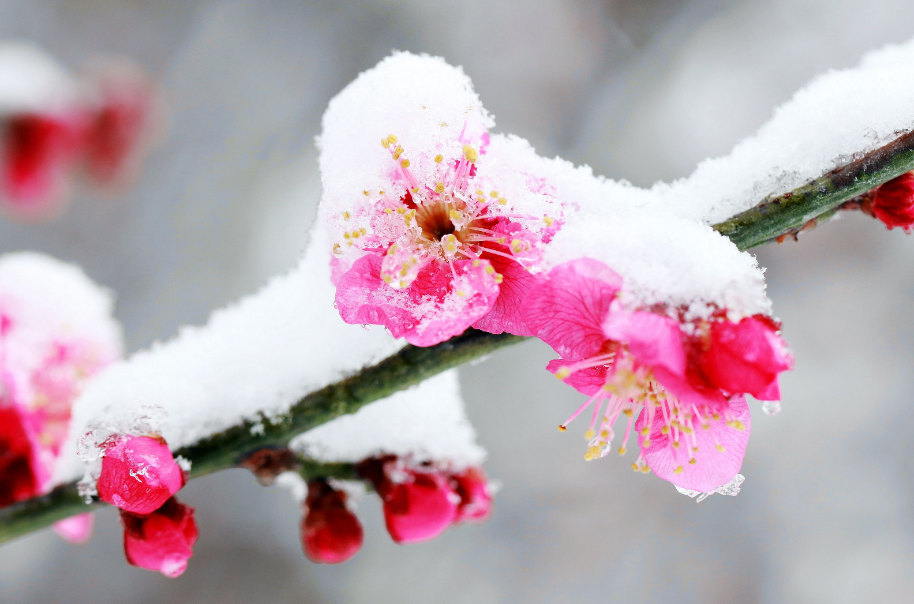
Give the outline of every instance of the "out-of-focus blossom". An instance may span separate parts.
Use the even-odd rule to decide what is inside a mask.
[[[465,74],[436,58],[397,53],[360,77],[332,101],[324,120],[321,162],[324,185],[322,211],[338,230],[333,243],[337,307],[346,323],[384,325],[392,334],[420,347],[436,344],[472,326],[490,332],[530,335],[520,316],[520,306],[534,280],[528,270],[537,266],[544,247],[560,226],[561,204],[552,196],[547,182],[513,162],[530,150],[520,140],[488,135],[492,120],[482,108]]]
[[[97,486],[99,497],[122,510],[136,514],[149,514],[158,508],[182,488],[185,481],[184,472],[175,460],[165,441],[159,437],[142,436],[136,437],[128,436],[117,440],[105,450]]]
[[[193,554],[192,548],[198,537],[198,530],[194,517],[194,508],[182,504],[172,497],[152,513],[141,515],[121,510],[121,518],[124,528],[124,546],[127,559],[130,564],[145,569],[159,572],[170,578],[175,578],[184,573]]]
[[[83,513],[59,521],[53,525],[54,531],[60,536],[72,544],[81,544],[87,542],[91,536],[94,524],[94,515],[91,513]]]
[[[914,172],[908,172],[876,188],[872,194],[866,198],[862,204],[861,209],[885,224],[888,229],[901,228],[909,234],[914,226]]]
[[[310,560],[317,563],[338,564],[346,561],[353,557],[361,548],[363,540],[363,530],[358,518],[347,506],[347,496],[345,492],[335,489],[324,479],[309,480],[304,514],[301,524],[301,534],[303,551]]]
[[[594,409],[586,436],[589,442],[585,459],[604,457],[610,451],[616,420],[625,415],[627,424],[618,452],[624,455],[630,432],[635,428],[641,453],[632,468],[645,472],[650,471],[680,487],[705,492],[730,482],[740,469],[751,426],[749,413],[743,394],[748,393],[777,397],[777,374],[791,366],[792,360],[768,319],[755,317],[732,324],[724,316],[684,321],[680,315],[670,316],[661,310],[624,310],[617,297],[623,286],[621,277],[599,261],[585,258],[556,266],[536,287],[525,303],[525,320],[530,328],[563,357],[549,363],[548,370],[590,398],[559,428],[564,430],[568,423],[590,406]]]
[[[121,329],[113,318],[111,295],[92,283],[79,269],[39,254],[19,253],[0,257],[0,506],[45,492],[51,488],[51,477],[68,430],[72,404],[92,376],[122,355]],[[61,535],[76,542],[84,541],[91,529],[91,516],[64,521],[59,530]]]
[[[452,487],[460,498],[455,519],[455,522],[481,522],[488,518],[491,513],[492,497],[489,482],[481,468],[472,467],[451,476]]]
[[[0,210],[11,218],[26,221],[36,221],[55,217],[64,208],[77,167],[81,165],[89,180],[110,187],[127,183],[137,172],[140,160],[161,123],[161,113],[156,93],[147,79],[137,68],[111,63],[97,70],[88,79],[74,77],[52,59],[34,47],[20,44],[1,44],[0,49]]]

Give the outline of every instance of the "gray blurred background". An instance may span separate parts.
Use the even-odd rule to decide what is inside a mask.
[[[92,542],[70,547],[48,530],[0,548],[0,601],[6,603],[315,602],[428,603],[551,602],[914,602],[914,462],[910,453],[914,383],[914,240],[862,216],[849,216],[793,243],[759,250],[777,312],[797,356],[796,370],[783,379],[783,413],[768,418],[755,405],[753,433],[743,469],[747,479],[739,498],[712,497],[698,506],[655,477],[633,474],[623,459],[583,462],[584,441],[574,430],[562,435],[554,428],[581,399],[540,369],[551,356],[547,347],[530,342],[461,371],[468,412],[491,456],[486,468],[503,486],[488,524],[458,527],[430,543],[401,547],[387,539],[376,500],[362,504],[367,545],[353,561],[339,567],[313,566],[300,553],[297,504],[283,491],[262,488],[244,471],[228,471],[190,483],[181,498],[196,507],[202,535],[186,575],[174,581],[126,565],[116,513],[102,510]],[[812,76],[828,68],[853,66],[865,50],[914,36],[914,4],[908,0],[542,0],[436,2],[416,0],[286,1],[1,0],[0,38],[34,40],[74,69],[96,53],[128,55],[149,70],[165,90],[171,109],[170,138],[151,155],[140,183],[124,198],[111,200],[80,192],[65,217],[37,227],[0,222],[0,252],[34,248],[83,265],[93,279],[114,289],[131,351],[172,335],[181,324],[203,322],[211,310],[256,289],[267,277],[291,266],[302,250],[320,193],[313,138],[326,102],[357,74],[396,48],[440,54],[466,70],[501,130],[525,136],[543,153],[591,164],[598,173],[644,185],[687,175],[702,158],[726,153]]]

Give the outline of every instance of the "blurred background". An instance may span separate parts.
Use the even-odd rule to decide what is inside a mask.
[[[541,369],[552,353],[542,344],[528,342],[461,371],[469,414],[490,454],[487,471],[503,485],[489,523],[456,527],[430,543],[400,547],[387,538],[378,506],[369,500],[361,508],[367,543],[355,560],[334,568],[306,562],[298,540],[299,507],[285,492],[259,487],[248,473],[236,469],[193,481],[182,493],[182,501],[197,506],[201,537],[187,573],[175,581],[126,565],[117,517],[111,509],[97,513],[97,532],[89,544],[74,548],[48,530],[0,547],[0,602],[21,603],[297,602],[452,603],[601,601],[725,603],[842,602],[912,602],[914,595],[914,459],[909,449],[914,421],[914,240],[855,214],[792,242],[759,250],[775,306],[797,358],[795,371],[782,378],[783,412],[770,418],[753,407],[753,434],[742,472],[748,477],[738,498],[714,496],[699,505],[656,477],[636,475],[622,459],[583,462],[584,439],[555,429],[581,399]],[[464,67],[501,130],[527,137],[542,154],[590,164],[599,173],[640,185],[687,176],[704,157],[725,154],[811,77],[826,69],[853,66],[866,50],[914,36],[914,4],[907,0],[539,0],[436,2],[417,0],[190,0],[150,2],[139,0],[0,0],[0,39],[32,40],[73,69],[97,54],[127,55],[147,69],[164,90],[172,116],[169,137],[147,160],[141,181],[122,199],[100,199],[78,192],[68,213],[53,222],[29,226],[0,221],[0,252],[33,248],[81,264],[94,280],[114,289],[131,352],[172,335],[181,324],[204,322],[210,311],[258,288],[270,276],[291,267],[305,246],[320,190],[313,140],[326,102],[350,80],[394,49],[430,52]]]

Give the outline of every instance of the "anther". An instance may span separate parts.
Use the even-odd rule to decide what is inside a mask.
[[[624,446],[620,446],[618,450],[618,454],[621,456],[626,455],[624,454],[628,451],[627,450]]]
[[[566,366],[562,366],[557,369],[554,375],[561,380],[565,379],[571,375],[570,369]]]
[[[595,434],[594,430],[590,429],[588,429],[585,433],[585,439],[589,441],[590,440],[594,438]]]
[[[507,204],[507,200],[505,197],[501,197],[497,200],[500,205],[505,205]]]
[[[440,194],[444,191],[445,185],[440,182],[436,184],[435,191],[436,193]]]
[[[401,162],[401,167],[404,168],[408,168],[410,164],[409,160],[407,159],[403,159]]]
[[[691,465],[695,465],[697,462],[696,458],[691,458],[688,463]]]
[[[498,192],[493,190],[490,194],[491,196],[492,197],[497,198],[499,197],[499,193]]]
[[[568,428],[564,425],[560,425],[559,424],[558,429],[561,432],[565,432],[567,429]]]
[[[396,143],[398,139],[399,138],[394,135],[390,134],[387,138],[391,143]]]
[[[717,443],[716,448],[719,452],[723,452],[726,451],[725,447],[722,445],[718,444]]]
[[[443,157],[441,154],[437,154],[434,159],[435,162],[437,163],[441,163],[442,160],[443,162]]]
[[[678,475],[682,473],[684,469],[683,466],[680,465],[673,470],[673,473]]]
[[[469,162],[474,163],[478,158],[478,153],[473,147],[469,145],[465,145],[463,149],[464,156]]]
[[[548,216],[544,216],[543,220],[547,227],[551,227],[554,223],[554,219]]]

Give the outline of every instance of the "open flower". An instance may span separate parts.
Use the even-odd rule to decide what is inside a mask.
[[[166,577],[175,578],[184,573],[193,554],[192,548],[198,537],[198,530],[194,517],[194,509],[179,502],[173,496],[151,514],[141,515],[122,510],[121,519],[124,529],[124,547],[127,560],[132,565],[149,570],[160,572]]]
[[[305,502],[305,512],[301,524],[301,532],[303,551],[310,560],[317,563],[336,564],[344,562],[352,558],[361,548],[363,540],[363,530],[358,518],[347,506],[347,496],[345,492],[335,489],[324,479],[316,479],[308,482],[308,490]]]
[[[182,488],[185,482],[184,472],[175,460],[165,441],[160,437],[141,436],[137,437],[128,436],[118,439],[106,448],[97,485],[99,497],[122,510],[138,514],[150,514]]]
[[[561,206],[553,197],[547,184],[516,160],[533,152],[519,139],[488,135],[493,120],[482,108],[465,75],[438,59],[398,52],[358,78],[329,104],[320,141],[323,184],[322,213],[336,231],[333,244],[337,307],[346,323],[384,325],[395,335],[421,347],[436,344],[472,326],[490,332],[530,335],[520,315],[520,306],[535,278],[527,271],[536,268],[545,245],[560,226]]]
[[[617,419],[625,415],[625,432],[618,452],[624,455],[631,430],[636,430],[641,453],[632,467],[639,471],[652,471],[679,487],[705,492],[726,484],[738,473],[750,432],[750,416],[743,394],[752,391],[774,396],[777,392],[776,375],[790,365],[785,346],[774,332],[765,330],[761,318],[731,327],[714,325],[727,319],[702,320],[686,324],[662,313],[622,309],[616,298],[623,284],[620,276],[600,262],[586,258],[559,265],[552,269],[526,300],[524,316],[528,326],[563,357],[547,366],[556,376],[590,397],[559,429],[563,429],[588,407],[594,406],[586,436],[589,441],[586,459],[602,458],[610,451]],[[712,369],[710,375],[703,374],[702,367]],[[736,341],[746,348],[740,353]]]

